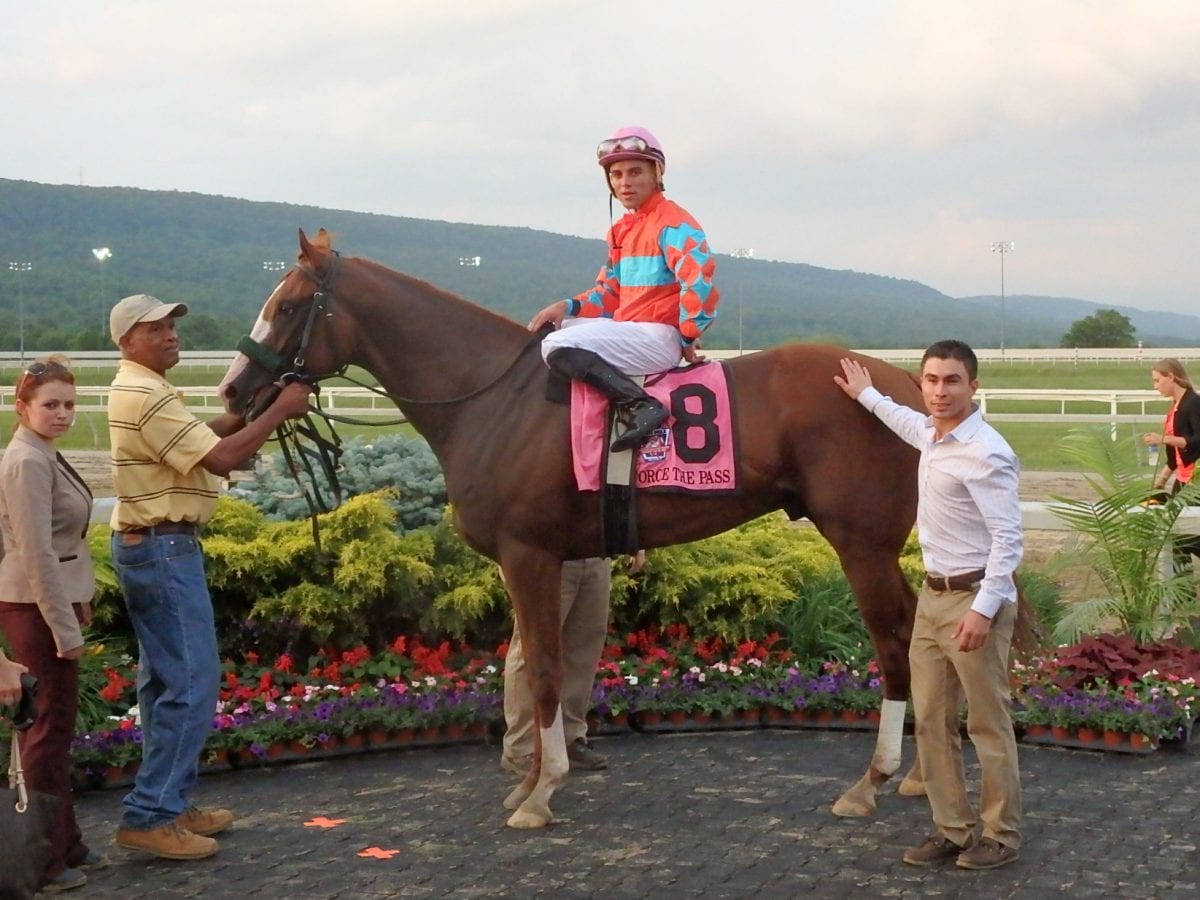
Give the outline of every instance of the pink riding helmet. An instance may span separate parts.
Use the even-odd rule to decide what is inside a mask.
[[[637,126],[626,126],[616,130],[598,145],[597,154],[599,165],[606,169],[612,164],[622,160],[641,159],[656,163],[665,168],[665,155],[657,138],[647,129]]]

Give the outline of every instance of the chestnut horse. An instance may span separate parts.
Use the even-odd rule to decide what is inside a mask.
[[[221,384],[227,410],[246,414],[259,392],[289,370],[319,379],[354,364],[371,372],[436,454],[442,466],[456,527],[469,546],[500,564],[525,644],[537,723],[532,772],[505,800],[510,827],[539,828],[552,820],[549,802],[568,770],[559,699],[561,680],[559,592],[562,560],[603,556],[600,493],[577,490],[572,469],[567,406],[546,401],[548,370],[526,328],[440,289],[367,260],[337,255],[323,229],[312,242],[301,231],[299,260],[270,294],[254,328]],[[907,653],[916,602],[897,561],[915,520],[917,454],[832,382],[846,349],[816,345],[792,345],[729,360],[728,370],[735,401],[740,493],[716,497],[640,492],[635,499],[640,546],[646,549],[709,537],[774,510],[811,520],[836,551],[867,625],[886,681],[883,720],[870,769],[833,807],[839,815],[869,815],[878,788],[898,769],[905,700],[910,689]],[[875,359],[859,357],[882,392],[917,409],[922,408],[919,389],[912,375]],[[902,793],[917,793],[906,779]]]

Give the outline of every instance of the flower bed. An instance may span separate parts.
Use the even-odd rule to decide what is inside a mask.
[[[204,762],[206,766],[247,765],[380,748],[479,739],[502,721],[504,644],[491,654],[444,642],[432,648],[416,640],[400,638],[376,654],[364,647],[315,655],[302,666],[285,654],[268,665],[251,651],[240,662],[228,661]],[[591,718],[597,732],[638,727],[645,730],[780,727],[874,728],[882,695],[882,677],[865,647],[854,658],[807,667],[770,637],[760,642],[693,641],[681,625],[609,638],[593,688]],[[1200,704],[1196,678],[1186,671],[1192,660],[1183,649],[1165,644],[1128,662],[1135,652],[1119,639],[1096,638],[1050,655],[1013,663],[1014,721],[1027,741],[1145,753],[1165,741],[1187,741]],[[141,733],[136,708],[113,718],[111,727],[79,735],[72,746],[76,765],[92,782],[120,770],[126,779],[140,758]],[[104,699],[126,709],[133,699],[134,671],[111,671]],[[1166,671],[1152,667],[1155,652]]]
[[[1129,636],[1101,635],[1056,650],[1053,656],[1045,655],[1014,663],[1014,720],[1030,740],[1076,746],[1144,752],[1165,740],[1187,744],[1200,709],[1200,652],[1169,641],[1137,646]],[[1096,741],[1091,734],[1125,736]]]

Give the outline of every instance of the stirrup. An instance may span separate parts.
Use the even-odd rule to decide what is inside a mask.
[[[668,418],[668,411],[662,404],[652,398],[648,398],[638,402],[639,409],[630,417],[631,423],[629,428],[615,439],[610,446],[610,452],[615,453],[637,448]]]

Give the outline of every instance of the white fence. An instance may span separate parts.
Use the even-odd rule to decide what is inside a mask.
[[[1086,423],[1117,425],[1121,423],[1160,423],[1166,409],[1166,400],[1154,390],[1128,391],[1052,389],[979,389],[975,397],[990,421]],[[389,400],[365,388],[345,386],[324,386],[321,390],[322,405],[331,413],[350,416],[396,416],[400,413]],[[197,414],[217,414],[224,408],[215,386],[192,386],[183,390],[185,404]],[[77,407],[80,412],[102,412],[107,405],[108,386],[80,386],[77,390]],[[994,408],[998,402],[1029,402],[1056,403],[1059,409],[1054,412],[997,412]],[[15,386],[0,386],[0,412],[13,410]]]
[[[975,348],[978,359],[989,362],[1047,362],[1065,365],[1106,362],[1136,362],[1148,365],[1164,357],[1173,357],[1183,360],[1200,360],[1200,347],[1166,348],[1138,348],[1008,348],[1004,351],[994,348]],[[181,352],[181,364],[191,366],[211,366],[224,372],[238,351],[185,351]],[[107,351],[78,351],[67,354],[75,367],[114,367],[121,354],[115,350]],[[915,363],[921,359],[925,349],[869,349],[854,351],[896,364]],[[0,368],[16,368],[23,362],[17,351],[0,351]],[[704,355],[716,359],[728,359],[740,355],[737,350],[705,350]],[[24,361],[46,356],[48,351],[25,351]],[[746,355],[757,351],[745,350]]]

